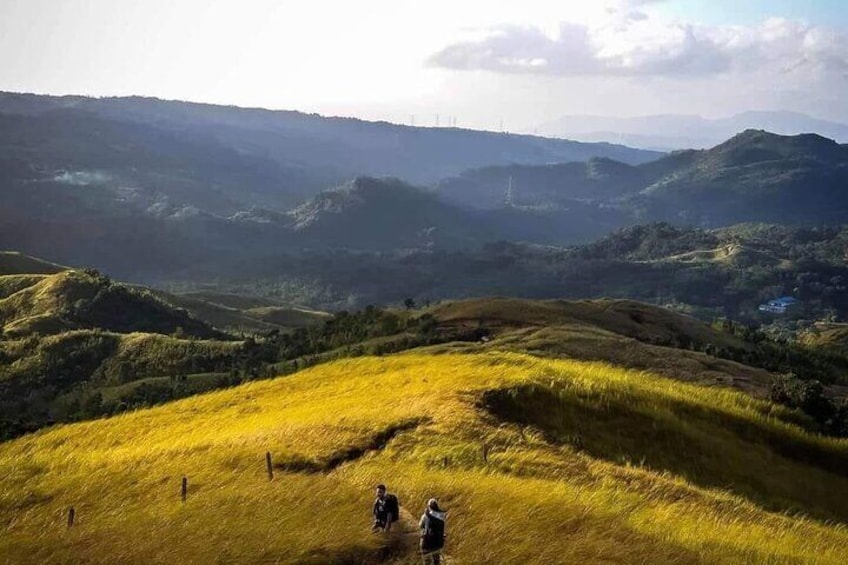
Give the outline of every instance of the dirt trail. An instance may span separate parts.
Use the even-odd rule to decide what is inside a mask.
[[[420,551],[420,544],[418,519],[406,507],[401,507],[399,520],[393,527],[389,535],[390,539],[384,548],[384,563],[393,565],[424,564]],[[441,560],[441,565],[449,565],[454,562],[449,556],[443,553]]]

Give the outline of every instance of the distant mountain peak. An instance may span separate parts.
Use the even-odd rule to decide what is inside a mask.
[[[393,191],[404,191],[412,193],[421,192],[411,185],[395,177],[359,176],[335,189],[351,192],[378,194]]]
[[[775,133],[764,129],[752,128],[747,128],[729,139],[724,143],[729,143],[735,140],[741,140],[745,141],[750,140],[754,141],[763,140],[780,140],[803,139],[817,139],[833,143],[834,141],[824,136],[814,133],[806,133],[790,135]]]
[[[816,134],[782,135],[759,129],[746,129],[723,143],[707,151],[707,154],[718,154],[737,153],[741,151],[750,152],[745,158],[760,161],[783,159],[810,159],[831,162],[835,160],[843,160],[848,156],[843,148],[833,140]]]
[[[399,179],[392,177],[382,177],[360,176],[338,186],[321,191],[306,203],[298,208],[302,208],[312,202],[334,202],[340,205],[350,205],[365,200],[384,197],[398,197],[419,196],[425,194],[421,190]]]
[[[751,130],[763,130],[784,135],[795,135],[809,133],[816,133],[843,143],[848,141],[848,124],[839,123],[815,118],[799,112],[766,110],[752,110],[721,118],[706,118],[701,116],[666,114],[623,118],[592,116],[569,116],[538,126],[538,131],[545,135],[591,142],[608,141],[646,148],[672,150],[692,148],[703,149],[715,146],[739,132]]]
[[[392,177],[381,178],[365,176],[359,176],[339,186],[323,191],[288,213],[293,229],[300,230],[314,227],[334,216],[338,217],[345,216],[347,221],[351,220],[351,214],[358,216],[362,215],[379,224],[387,220],[386,216],[403,213],[419,212],[446,207],[435,195]]]

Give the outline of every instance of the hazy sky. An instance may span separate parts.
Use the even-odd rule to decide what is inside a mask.
[[[459,126],[473,127],[518,129],[570,114],[630,116],[658,113],[697,113],[709,116],[723,116],[750,109],[788,109],[848,122],[848,0],[468,0],[0,0],[0,89],[54,94],[135,95],[309,111],[408,123],[414,113],[416,125],[432,125],[439,113],[443,124],[454,115]]]

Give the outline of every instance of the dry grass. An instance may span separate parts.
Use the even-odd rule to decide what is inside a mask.
[[[0,320],[20,324],[24,323],[27,318],[46,318],[58,316],[77,300],[93,298],[99,289],[97,285],[93,283],[87,275],[77,271],[65,271],[57,274],[42,277],[33,284],[26,286],[14,293],[0,300]]]
[[[20,291],[30,287],[44,279],[48,275],[33,275],[19,274],[17,275],[0,275],[0,299],[4,299]]]
[[[804,345],[815,348],[840,350],[844,350],[846,345],[848,345],[848,324],[840,323],[820,323],[799,335],[799,341]]]
[[[717,346],[748,349],[749,345],[739,338],[730,334],[717,331],[691,317],[662,308],[630,300],[603,299],[570,301],[562,300],[537,300],[496,297],[449,302],[435,307],[432,312],[441,322],[466,324],[480,322],[488,326],[528,327],[585,326],[595,331],[599,329],[646,342],[670,342],[684,335],[695,343],[711,343]]]
[[[806,472],[836,497],[848,490],[846,473],[824,470],[848,457],[848,442],[811,436],[774,418],[767,404],[733,391],[703,388],[597,363],[540,359],[518,354],[439,355],[412,354],[338,361],[283,378],[250,384],[104,420],[46,430],[0,446],[0,562],[13,563],[368,563],[380,560],[380,538],[368,533],[372,485],[385,481],[415,515],[429,496],[438,496],[449,511],[448,552],[455,563],[845,563],[848,531],[844,525],[770,511],[724,489],[701,487],[665,470],[597,459],[565,442],[553,441],[536,428],[498,420],[480,404],[488,391],[535,387],[603,410],[624,400],[667,419],[671,410],[681,426],[700,426],[681,419],[689,410],[736,422],[721,439],[732,455],[754,444],[777,470],[797,467],[801,475],[784,488],[804,493]],[[266,480],[263,457],[269,449],[277,462],[312,462],[312,472],[278,471],[274,482]],[[368,450],[382,432],[414,422],[418,425],[397,433],[384,449]],[[815,454],[817,464],[803,462],[780,446]],[[63,522],[69,505],[77,509],[77,525],[68,531]],[[181,476],[189,476],[188,502],[179,502]],[[487,462],[483,461],[481,443],[491,447]],[[416,563],[412,554],[395,561]]]

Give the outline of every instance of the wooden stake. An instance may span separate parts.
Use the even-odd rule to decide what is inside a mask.
[[[67,527],[70,528],[74,526],[75,515],[75,511],[74,507],[70,507],[68,511]]]
[[[448,467],[449,461],[448,457],[446,455],[443,459],[443,465],[444,467]]]
[[[482,454],[484,462],[487,462],[489,449],[487,444],[483,442],[482,449]]]
[[[181,488],[181,502],[185,502],[187,498],[188,482],[187,477],[184,476],[182,479]]]
[[[268,451],[265,458],[266,460],[266,468],[269,481],[273,480],[274,476],[272,462],[272,457],[270,451]]]

